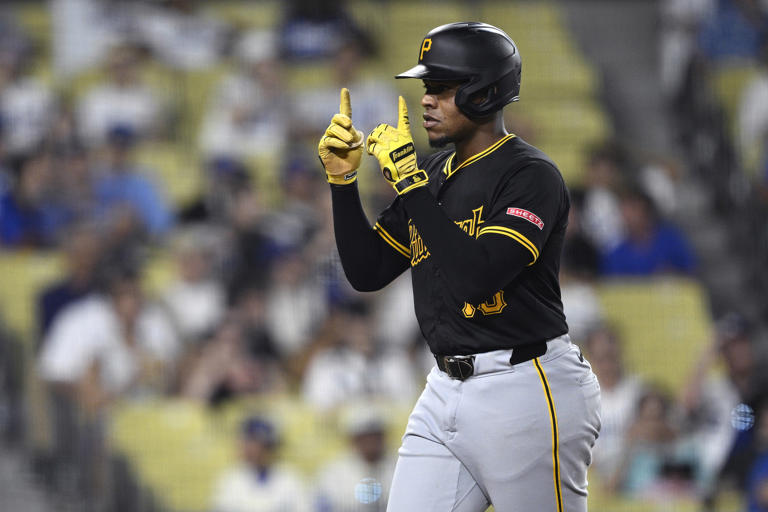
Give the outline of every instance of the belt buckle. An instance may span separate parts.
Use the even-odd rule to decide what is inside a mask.
[[[446,372],[453,378],[463,381],[472,376],[474,372],[474,367],[475,355],[469,355],[467,356],[445,356],[444,360]]]

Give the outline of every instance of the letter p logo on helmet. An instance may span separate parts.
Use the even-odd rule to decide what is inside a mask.
[[[432,44],[432,39],[430,38],[425,38],[422,43],[419,60],[423,60],[424,53],[430,51]]]

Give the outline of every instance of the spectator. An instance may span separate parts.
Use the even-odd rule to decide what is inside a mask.
[[[317,133],[322,133],[327,126],[328,120],[335,114],[334,105],[338,104],[340,87],[348,87],[352,93],[352,109],[356,126],[364,133],[368,133],[380,123],[393,119],[392,105],[397,105],[397,92],[379,79],[361,78],[360,73],[365,55],[362,47],[355,40],[346,40],[334,54],[332,73],[333,82],[325,87],[317,86],[304,90],[294,98],[293,125],[293,132],[301,136],[305,136],[313,141]]]
[[[344,419],[344,429],[350,448],[342,455],[321,468],[317,476],[318,486],[316,511],[321,512],[344,512],[385,511],[396,460],[393,453],[388,453],[386,441],[386,422],[382,413],[369,406],[349,407]]]
[[[331,3],[318,3],[312,0],[291,0],[286,3],[285,14],[279,34],[282,58],[292,61],[316,61],[334,56],[346,40],[350,38],[369,51],[372,44],[368,36],[349,15],[344,0]]]
[[[645,193],[639,190],[626,190],[621,197],[621,214],[626,230],[625,238],[613,249],[604,254],[601,266],[602,275],[611,276],[621,275],[630,276],[646,276],[663,273],[692,274],[695,269],[695,262],[692,250],[687,240],[679,229],[661,219],[651,198]]]
[[[269,215],[270,236],[279,246],[298,246],[307,243],[320,230],[323,218],[318,215],[318,208],[321,203],[319,191],[327,185],[317,171],[315,162],[305,157],[298,156],[288,159],[281,173],[281,182],[282,198],[281,205]]]
[[[617,193],[623,179],[621,170],[625,160],[622,151],[613,144],[605,144],[593,149],[590,153],[585,177],[586,187],[584,199],[582,222],[586,234],[591,237],[593,242],[602,253],[614,248],[621,240],[624,228],[622,222]]]
[[[599,269],[599,252],[584,231],[582,224],[584,197],[584,191],[577,188],[570,189],[571,205],[564,243],[560,278],[563,307],[568,323],[570,336],[577,344],[584,340],[588,332],[602,323],[603,311],[593,285]]]
[[[698,49],[698,35],[702,22],[710,18],[714,12],[718,0],[668,0],[660,4],[662,27],[660,35],[660,77],[662,89],[667,99],[672,100],[679,95],[684,84],[685,76]]]
[[[644,385],[638,376],[629,374],[625,371],[622,356],[621,342],[616,332],[606,327],[601,327],[590,332],[586,339],[584,346],[586,354],[600,383],[601,391],[601,431],[593,451],[594,469],[604,480],[608,480],[618,469],[620,463],[623,443],[633,417],[636,406],[643,391]]]
[[[237,73],[223,77],[202,121],[200,145],[204,153],[210,155],[226,155],[242,159],[262,156],[281,157],[287,140],[288,122],[288,108],[280,63],[277,58],[273,33],[260,31],[247,33],[240,41],[235,51],[238,61]]]
[[[673,158],[663,157],[658,157],[648,160],[639,170],[637,178],[643,190],[647,191],[662,215],[671,217],[678,213],[684,203],[681,199],[681,188],[684,171],[682,164]]]
[[[761,45],[759,57],[760,68],[758,74],[743,88],[737,115],[737,143],[742,162],[748,170],[757,170],[767,157],[766,148],[768,144],[768,38]]]
[[[207,223],[221,225],[232,223],[232,216],[237,197],[245,191],[250,192],[252,186],[250,172],[244,162],[233,157],[220,155],[211,158],[203,162],[203,185],[201,195],[184,206],[179,213],[179,221],[185,223]]]
[[[236,293],[232,308],[242,324],[248,353],[264,367],[275,367],[270,373],[278,373],[280,360],[278,351],[271,337],[267,327],[267,315],[265,289],[251,283],[243,283],[241,288]]]
[[[276,375],[270,372],[276,369],[255,358],[249,352],[243,326],[236,317],[232,316],[223,321],[210,340],[204,342],[192,365],[191,371],[183,386],[183,395],[216,406],[239,396],[274,390],[275,383],[278,379]]]
[[[0,183],[0,245],[11,247],[50,247],[56,243],[57,236],[66,224],[66,215],[53,199],[51,159],[47,153],[38,153],[18,161],[17,181],[14,186],[3,190]]]
[[[610,487],[617,489],[631,496],[660,501],[693,496],[693,476],[696,468],[693,446],[680,437],[672,422],[673,402],[669,395],[657,389],[648,389],[639,400],[635,416],[626,433],[621,462],[610,483]]]
[[[29,54],[22,48],[0,46],[0,116],[6,126],[3,135],[5,147],[8,154],[14,157],[20,157],[29,154],[39,147],[46,135],[50,124],[54,116],[55,106],[54,98],[49,88],[28,74],[25,68],[28,64]]]
[[[51,0],[49,4],[52,36],[51,47],[53,69],[56,77],[67,80],[90,68],[105,57],[113,46],[135,37],[136,7],[137,2],[89,0]]]
[[[261,417],[253,416],[244,421],[241,428],[239,455],[241,462],[221,476],[215,486],[211,508],[213,512],[258,512],[283,510],[301,512],[310,510],[303,484],[299,477],[290,470],[275,463],[278,444],[278,435],[273,424]]]
[[[158,135],[163,127],[163,103],[157,93],[151,88],[143,84],[140,78],[140,56],[137,48],[126,44],[112,49],[107,62],[107,81],[88,90],[78,103],[77,116],[83,141],[93,148],[99,146],[107,140],[110,130],[115,126],[123,126],[138,137],[146,139]]]
[[[763,366],[759,355],[752,345],[752,328],[744,317],[735,313],[728,313],[717,321],[715,337],[702,353],[688,382],[683,397],[683,403],[688,423],[688,428],[694,436],[700,449],[701,468],[699,486],[706,496],[716,492],[714,484],[724,464],[737,432],[733,429],[732,417],[739,404],[746,404],[754,410],[760,396],[768,387],[768,376],[760,370]],[[720,362],[724,363],[725,375],[714,372]],[[741,484],[745,475],[741,474]]]
[[[62,312],[52,325],[40,356],[39,370],[43,380],[62,386],[64,390],[75,394],[80,405],[90,412],[100,411],[116,398],[140,394],[163,392],[169,384],[179,347],[174,331],[161,310],[147,301],[142,292],[138,273],[129,269],[116,269],[108,279],[105,293],[96,295],[74,304]]]
[[[719,0],[716,9],[704,23],[699,34],[699,43],[702,53],[715,62],[729,59],[752,59],[757,57],[762,38],[768,26],[768,21],[764,7],[759,0]]]
[[[66,274],[58,281],[46,287],[38,296],[38,319],[39,349],[47,336],[50,328],[60,313],[68,306],[88,296],[96,287],[103,246],[103,241],[92,225],[82,224],[71,227],[63,243]]]
[[[374,335],[376,339],[383,340],[390,349],[407,351],[411,349],[414,337],[418,336],[420,341],[425,342],[421,337],[421,333],[415,313],[413,298],[412,278],[410,272],[404,272],[384,289],[375,294],[373,302],[374,307],[372,313],[374,317]],[[431,364],[424,372],[416,372],[420,375],[426,375],[431,368]],[[430,354],[430,358],[434,363],[434,358]],[[425,345],[418,348],[424,348]]]
[[[140,21],[136,26],[142,40],[166,66],[173,69],[190,70],[198,70],[211,68],[217,64],[229,39],[229,29],[226,24],[200,9],[201,3],[194,0],[163,0],[140,6],[136,14]]]
[[[318,279],[308,279],[311,268],[304,252],[299,248],[286,248],[277,259],[272,268],[267,294],[267,325],[270,335],[275,342],[281,357],[288,358],[295,356],[310,342],[313,333],[325,318],[327,308],[325,291]]]
[[[225,306],[225,290],[221,283],[214,277],[215,247],[219,242],[215,234],[202,228],[191,228],[175,236],[174,251],[177,268],[177,278],[164,290],[162,301],[168,308],[172,319],[182,340],[188,343],[198,340],[211,331],[223,318]]]
[[[59,152],[55,154],[54,184],[56,188],[56,199],[63,209],[68,220],[74,223],[91,223],[96,224],[102,220],[97,217],[97,204],[95,186],[94,163],[89,152],[82,146],[75,144],[71,146],[58,148]]]
[[[346,305],[335,312],[336,318],[334,324],[337,328],[336,332],[332,332],[329,341],[330,345],[319,350],[309,364],[302,385],[302,393],[305,400],[319,410],[327,411],[353,399],[369,399],[376,398],[399,403],[410,403],[417,391],[415,378],[410,360],[404,350],[390,350],[372,336],[372,321],[369,309],[365,303],[358,301]]]
[[[264,284],[270,280],[273,272],[272,266],[281,254],[281,249],[269,235],[269,223],[268,212],[260,193],[251,186],[250,181],[245,181],[238,189],[230,191],[224,205],[226,209],[226,224],[230,228],[233,245],[232,254],[232,260],[228,273],[230,291],[242,283],[252,283]]]
[[[109,128],[106,151],[107,157],[97,172],[94,186],[99,216],[107,221],[109,229],[115,238],[122,240],[147,234],[153,238],[161,237],[169,230],[173,221],[171,212],[161,190],[150,178],[150,171],[142,169],[135,163],[133,151],[137,142],[137,134],[131,127],[124,125],[116,125]]]

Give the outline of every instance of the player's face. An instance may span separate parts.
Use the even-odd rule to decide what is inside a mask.
[[[424,80],[425,93],[422,99],[421,103],[425,110],[423,117],[424,119],[423,125],[427,132],[430,145],[434,147],[442,147],[449,143],[454,143],[467,137],[475,128],[475,124],[459,110],[454,101],[456,91],[462,82],[453,82]]]

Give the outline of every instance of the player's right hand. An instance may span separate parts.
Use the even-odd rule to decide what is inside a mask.
[[[366,145],[368,153],[377,158],[384,176],[400,196],[411,190],[428,184],[428,177],[425,171],[418,168],[416,155],[410,128],[407,106],[404,98],[400,95],[398,106],[398,123],[397,128],[387,124],[381,124],[376,127],[367,138]]]
[[[350,95],[347,88],[341,88],[339,113],[333,116],[330,124],[326,130],[318,145],[318,153],[326,174],[328,182],[332,184],[344,185],[353,183],[356,179],[362,155],[363,134],[352,125]]]

